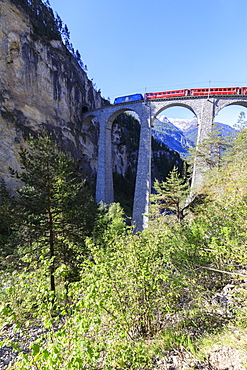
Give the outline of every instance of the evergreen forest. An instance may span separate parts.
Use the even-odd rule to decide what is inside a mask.
[[[87,71],[87,66],[82,62],[80,52],[74,49],[73,45],[70,40],[70,32],[68,27],[62,20],[60,16],[56,12],[55,16],[51,6],[49,0],[10,0],[14,5],[23,11],[28,15],[32,26],[33,31],[31,34],[32,39],[36,41],[41,38],[44,42],[48,42],[52,40],[58,40],[63,42],[66,47],[65,51],[66,50],[73,55],[76,59],[81,68],[85,71]]]
[[[121,207],[117,202],[109,206],[95,204],[86,183],[77,178],[76,164],[60,152],[49,136],[43,134],[29,142],[29,147],[20,151],[21,171],[17,172],[10,168],[12,176],[18,178],[21,184],[14,195],[10,193],[2,180],[0,190],[0,230],[1,254],[0,305],[1,345],[13,349],[16,357],[9,368],[23,370],[38,369],[42,370],[111,369],[155,369],[159,360],[171,353],[188,354],[199,361],[204,361],[213,344],[227,342],[247,353],[243,340],[246,336],[246,323],[247,307],[246,303],[247,187],[247,131],[244,127],[238,133],[234,141],[225,139],[213,132],[198,149],[198,157],[206,169],[204,186],[188,201],[190,189],[188,176],[181,175],[175,166],[163,182],[154,181],[155,192],[151,197],[149,225],[144,231],[137,233],[126,221]]]

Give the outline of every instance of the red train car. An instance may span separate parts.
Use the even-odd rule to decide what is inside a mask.
[[[174,90],[170,91],[166,91],[151,93],[146,93],[145,95],[145,99],[156,99],[169,98],[187,96],[206,96],[211,95],[209,96],[216,95],[247,95],[247,87],[226,87],[224,88],[210,88],[190,89]]]
[[[247,95],[247,87],[241,87],[240,90],[240,94],[243,95]]]
[[[236,87],[231,87],[229,88],[210,88],[194,89],[190,89],[190,96],[209,95],[232,95],[239,94],[240,90],[240,88]]]
[[[177,97],[182,96],[187,96],[189,91],[188,89],[184,89],[182,90],[164,91],[163,92],[147,93],[145,95],[146,99],[157,99]]]

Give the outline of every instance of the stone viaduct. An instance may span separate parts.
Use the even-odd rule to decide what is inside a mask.
[[[147,214],[149,210],[149,198],[151,186],[151,132],[154,119],[163,111],[168,108],[176,106],[184,107],[190,110],[196,117],[198,121],[198,131],[197,144],[203,140],[211,130],[215,116],[225,107],[231,105],[238,105],[247,107],[247,96],[207,96],[174,98],[169,99],[141,101],[107,106],[94,111],[88,112],[83,115],[83,125],[88,125],[89,121],[95,118],[98,120],[100,129],[98,147],[98,163],[96,189],[96,201],[108,204],[114,202],[111,144],[111,131],[113,122],[118,115],[124,112],[130,111],[134,112],[138,115],[141,125],[139,146],[138,161],[133,210],[133,214],[132,218],[137,230],[140,231],[147,226]],[[192,183],[192,188],[199,186],[202,182],[202,170],[195,164],[193,172]]]

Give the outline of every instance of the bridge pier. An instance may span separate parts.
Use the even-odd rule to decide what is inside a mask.
[[[100,124],[100,130],[98,146],[98,162],[96,192],[96,201],[108,204],[114,202],[111,147],[111,134],[112,124],[115,118],[121,113],[128,111],[132,111],[138,114],[141,122],[140,139],[135,191],[133,213],[133,221],[137,231],[141,231],[147,226],[149,207],[149,196],[151,188],[151,128],[152,120],[161,112],[170,107],[179,106],[187,108],[194,113],[198,120],[198,129],[197,146],[204,140],[211,131],[214,118],[220,110],[227,106],[237,104],[247,107],[247,96],[226,96],[222,97],[208,96],[210,97],[203,96],[201,97],[188,97],[150,101],[148,106],[142,101],[104,107],[83,115],[85,125],[89,119],[96,117]],[[198,160],[195,160],[192,179],[192,193],[199,192],[203,185],[205,170],[200,164]]]
[[[112,168],[112,158],[111,147],[110,142],[111,144],[111,127],[108,121],[108,117],[105,118],[103,114],[98,116],[100,127],[98,146],[98,162],[97,169],[96,192],[96,203],[102,202],[108,204],[114,203],[113,179]]]
[[[211,98],[202,100],[200,108],[196,110],[196,114],[198,121],[198,131],[196,147],[198,147],[208,135],[212,131],[212,127],[215,115],[215,100]],[[194,193],[198,191],[202,188],[205,175],[206,168],[200,164],[196,156],[195,158],[191,186],[191,192]]]
[[[147,228],[148,219],[147,215],[149,211],[149,205],[150,201],[149,198],[151,190],[151,119],[150,114],[147,110],[143,114],[141,118],[140,137],[139,145],[138,160],[134,198],[133,215],[132,219],[136,229],[136,231],[142,231],[146,226]]]
[[[141,119],[140,131],[138,160],[135,189],[133,212],[132,218],[136,231],[142,231],[147,225],[148,220],[146,215],[149,211],[149,197],[151,189],[151,117],[150,106],[148,106],[144,103],[140,103],[135,111]],[[96,203],[102,202],[108,204],[114,203],[113,178],[112,169],[111,134],[113,122],[117,115],[127,110],[131,110],[132,106],[131,104],[127,109],[120,109],[116,106],[112,107],[112,110],[99,110],[94,113],[94,116],[98,119],[100,127],[98,146],[98,161],[96,187]]]

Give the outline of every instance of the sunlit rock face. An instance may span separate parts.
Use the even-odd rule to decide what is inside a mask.
[[[8,186],[15,187],[15,180],[10,177],[8,168],[20,169],[19,156],[20,145],[25,146],[27,138],[45,129],[53,135],[61,149],[69,155],[79,161],[80,172],[82,177],[93,183],[96,175],[97,155],[98,125],[93,123],[89,126],[82,128],[82,113],[88,110],[92,110],[103,106],[107,103],[101,96],[100,92],[95,90],[92,83],[88,78],[86,73],[79,66],[76,59],[70,54],[61,41],[57,40],[48,41],[34,36],[32,25],[27,14],[9,0],[0,0],[0,94],[0,179],[4,178]]]

